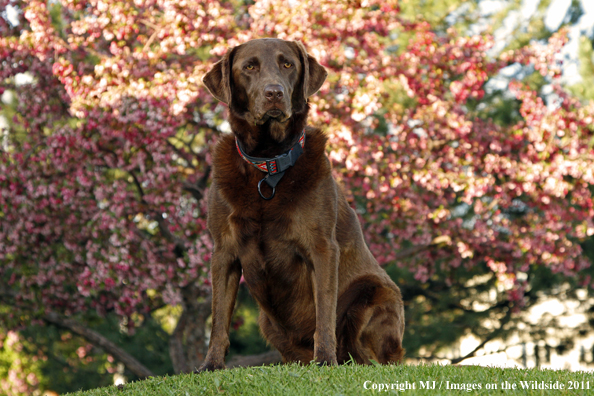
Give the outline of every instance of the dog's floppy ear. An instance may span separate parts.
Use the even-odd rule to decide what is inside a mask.
[[[234,49],[229,50],[221,60],[213,65],[213,67],[206,74],[202,80],[204,84],[213,96],[220,101],[229,105],[231,100],[231,86],[232,82],[231,71],[233,57],[237,47],[232,48]]]
[[[307,103],[307,98],[317,92],[324,82],[328,74],[324,67],[320,65],[314,57],[308,54],[303,44],[298,41],[292,41],[297,48],[303,68],[302,77],[300,84],[303,91],[303,98]]]

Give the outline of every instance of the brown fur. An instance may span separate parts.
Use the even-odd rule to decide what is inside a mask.
[[[314,359],[320,363],[336,364],[350,359],[367,364],[373,359],[381,363],[401,362],[403,357],[404,312],[400,291],[373,257],[365,243],[358,219],[332,177],[330,164],[325,152],[327,138],[318,128],[305,127],[308,113],[307,97],[319,90],[327,73],[300,43],[274,39],[252,40],[232,49],[204,78],[204,82],[214,96],[228,104],[233,133],[222,137],[213,152],[213,181],[209,194],[208,226],[215,244],[211,267],[213,292],[213,327],[208,354],[199,371],[224,368],[224,358],[229,345],[229,327],[241,274],[260,308],[259,322],[263,335],[281,354],[285,362],[296,361],[306,363]],[[304,153],[286,173],[276,188],[276,196],[267,202],[258,195],[257,184],[266,175],[244,161],[234,148],[236,135],[250,156],[272,157],[286,151],[294,145],[304,127],[307,133]],[[285,93],[282,100],[271,100],[261,95],[267,84],[281,85]],[[271,190],[265,185],[265,196]],[[248,70],[245,65],[258,65]]]

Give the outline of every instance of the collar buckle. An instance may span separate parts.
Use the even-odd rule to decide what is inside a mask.
[[[278,170],[278,171],[282,172],[286,170],[290,167],[294,165],[294,162],[292,156],[293,150],[290,150],[290,151],[281,155],[276,158],[276,163]]]

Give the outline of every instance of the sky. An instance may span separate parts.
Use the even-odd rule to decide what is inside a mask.
[[[562,82],[571,85],[580,81],[578,55],[579,37],[584,34],[592,39],[594,30],[594,0],[579,0],[584,13],[569,30],[569,41],[561,53],[564,59]],[[503,26],[494,33],[496,44],[491,53],[495,54],[500,52],[511,38],[511,34],[517,26],[527,26],[530,19],[536,12],[541,0],[523,0],[520,9],[511,11],[503,22]],[[545,14],[544,22],[546,27],[551,31],[556,31],[565,20],[569,17],[568,13],[572,0],[552,0]],[[484,0],[479,3],[479,9],[482,15],[486,17],[504,8],[509,2],[505,0]]]

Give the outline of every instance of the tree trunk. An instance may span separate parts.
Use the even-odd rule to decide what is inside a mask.
[[[182,300],[183,312],[169,341],[170,356],[173,364],[174,370],[176,374],[193,372],[201,364],[205,357],[207,349],[206,340],[206,322],[211,313],[211,295],[205,295],[195,284],[182,289]],[[198,302],[199,297],[206,297],[205,301]]]

